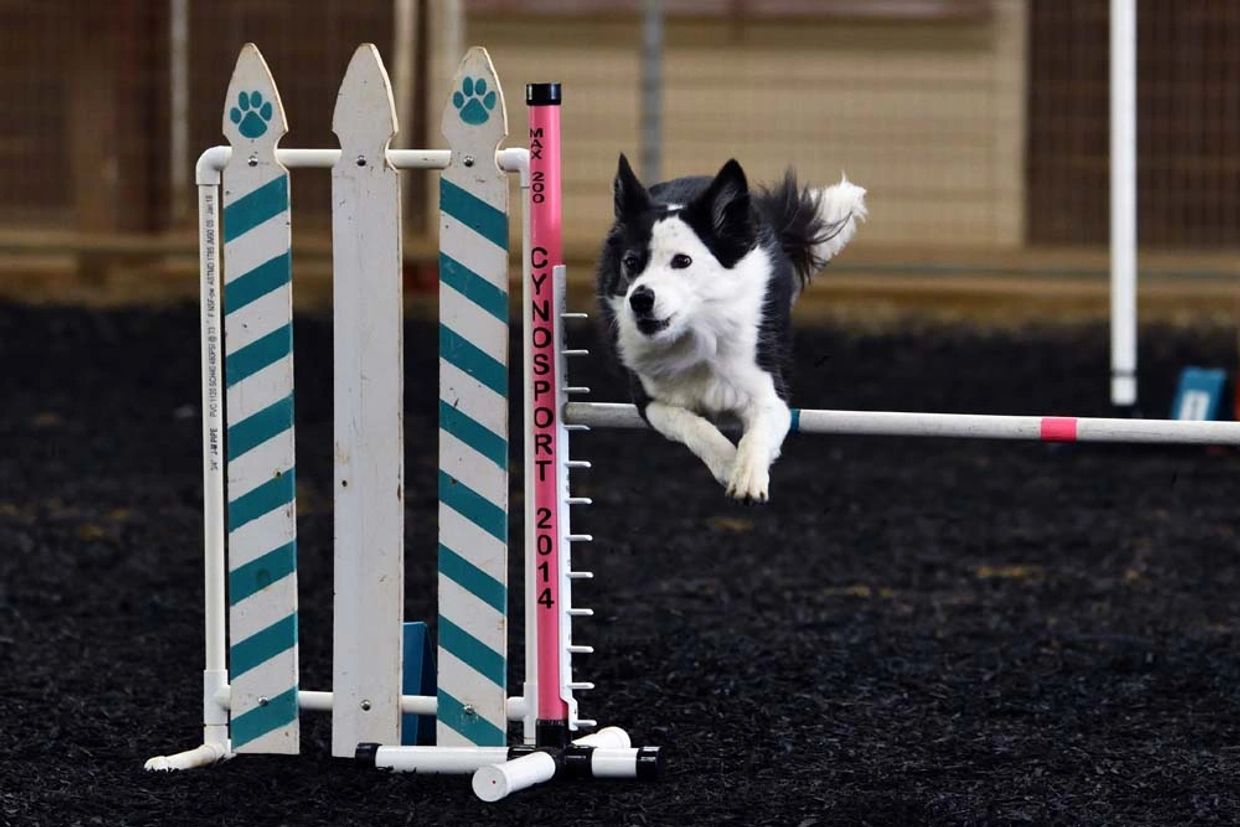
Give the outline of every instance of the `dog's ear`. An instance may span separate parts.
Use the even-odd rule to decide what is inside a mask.
[[[740,165],[734,158],[723,166],[704,192],[692,201],[681,214],[703,238],[724,267],[731,267],[752,248],[756,240],[756,229],[751,216],[750,195],[745,175]]]
[[[694,201],[693,208],[704,219],[715,235],[724,238],[730,237],[738,239],[750,235],[750,196],[745,173],[736,159],[730,159],[720,170],[706,190]]]
[[[647,191],[636,177],[625,155],[621,153],[619,157],[618,168],[613,184],[615,218],[619,219],[641,212],[650,208],[651,200]]]

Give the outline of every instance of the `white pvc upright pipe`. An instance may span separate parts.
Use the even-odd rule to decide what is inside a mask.
[[[200,310],[202,437],[204,526],[204,605],[205,643],[202,702],[203,716],[203,744],[190,750],[150,758],[145,765],[146,770],[168,771],[207,766],[229,756],[228,709],[218,700],[219,691],[228,684],[226,652],[226,580],[223,441],[224,424],[222,368],[223,342],[219,237],[219,192],[216,184],[199,181],[198,192],[200,271]]]
[[[526,701],[526,714],[523,722],[522,741],[529,745],[536,741],[538,669],[537,625],[537,559],[534,553],[536,516],[534,498],[524,497],[524,592],[523,601],[525,620],[525,668],[522,694]],[[522,354],[523,422],[523,432],[526,436],[523,478],[523,492],[533,491],[534,472],[529,441],[533,430],[533,414],[532,397],[528,391],[533,382],[533,348],[529,337],[524,334],[524,314],[533,301],[531,230],[531,190],[528,183],[528,162],[522,183],[522,292],[521,296]]]
[[[227,681],[226,642],[226,592],[224,458],[223,338],[219,224],[219,192],[215,185],[198,186],[200,264],[201,352],[204,518],[204,588],[205,643],[204,716],[210,744],[214,733],[217,742],[227,742],[227,716],[214,701],[214,689]]]
[[[642,7],[641,92],[640,120],[641,124],[641,159],[640,170],[643,180],[652,183],[662,180],[662,137],[664,22],[663,0],[644,0]]]
[[[1110,0],[1110,70],[1111,302],[1111,401],[1116,406],[1133,406],[1137,399],[1137,304],[1136,77],[1136,15],[1135,0]]]
[[[393,141],[397,148],[407,147],[412,136],[414,93],[415,55],[417,22],[416,0],[392,0],[393,33],[392,62],[393,67],[391,79],[397,119],[400,130]]]

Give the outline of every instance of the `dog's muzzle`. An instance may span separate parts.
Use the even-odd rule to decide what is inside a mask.
[[[652,289],[644,285],[636,288],[629,297],[629,304],[635,316],[639,319],[648,318],[652,315],[655,301],[655,295]]]
[[[629,297],[629,302],[638,330],[643,334],[648,336],[660,332],[668,327],[670,319],[655,319],[653,315],[655,300],[655,292],[647,286],[643,285],[636,288]]]
[[[658,331],[665,330],[671,319],[655,319],[655,292],[644,284],[632,292],[629,298],[629,305],[632,310],[632,316],[637,323],[637,329],[647,336],[654,336]]]

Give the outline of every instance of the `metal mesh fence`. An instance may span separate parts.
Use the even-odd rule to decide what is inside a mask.
[[[1240,4],[1232,2],[1205,3],[1174,0],[1138,0],[1138,234],[1142,244],[1216,248],[1240,244]],[[1028,241],[1052,243],[1104,243],[1108,236],[1108,0],[1033,0],[1030,19],[1031,65],[1029,95],[1027,178],[1029,184]]]
[[[15,2],[0,2],[0,98],[5,108],[0,123],[0,220],[36,227],[77,225],[85,229],[149,228],[146,211],[154,195],[151,176],[158,139],[131,141],[136,133],[161,130],[152,108],[154,87],[148,69],[159,62],[163,43],[149,36],[158,16],[136,3],[99,4]]]
[[[68,0],[25,2],[0,0],[0,100],[4,101],[5,117],[0,119],[0,226],[97,232],[157,232],[177,226],[188,217],[194,193],[180,193],[180,202],[173,201],[170,149],[170,5],[164,1],[128,0],[89,4]],[[188,167],[201,149],[221,142],[222,95],[242,42],[259,42],[280,87],[291,122],[288,146],[333,146],[330,124],[336,88],[354,47],[370,40],[388,49],[392,35],[391,3],[374,0],[253,0],[249,2],[190,2],[189,8],[188,158],[181,161]],[[326,176],[304,176],[299,195],[309,221],[323,221],[328,209]]]
[[[1107,238],[1107,0],[925,0],[921,2],[714,2],[670,3],[664,61],[665,172],[706,172],[734,153],[766,179],[790,161],[820,179],[844,169],[871,188],[873,218],[862,243],[1007,248],[1024,245],[1103,244]],[[169,1],[0,0],[0,233],[65,231],[126,234],[186,233],[192,218],[192,193],[176,192],[171,143]],[[1139,0],[1139,206],[1141,244],[1214,250],[1240,243],[1240,4]],[[505,79],[515,142],[520,139],[521,83],[554,73],[571,89],[566,110],[566,187],[574,202],[568,237],[596,238],[607,213],[607,184],[619,149],[638,153],[639,5],[467,1],[466,43],[484,39]],[[355,44],[372,40],[389,56],[393,39],[393,0],[229,0],[189,0],[188,165],[202,148],[219,142],[221,98],[240,44],[255,41],[271,65],[291,120],[286,146],[333,146],[330,122],[336,87]],[[436,106],[444,98],[427,66],[436,31],[420,33],[413,123],[402,125],[420,140],[438,146]],[[308,174],[296,181],[300,227],[327,226],[328,176]],[[417,0],[425,22],[442,0]]]

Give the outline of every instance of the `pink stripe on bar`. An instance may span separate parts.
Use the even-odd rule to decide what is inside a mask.
[[[1071,417],[1045,417],[1041,420],[1040,431],[1042,440],[1048,442],[1076,442],[1078,437],[1078,419]]]

